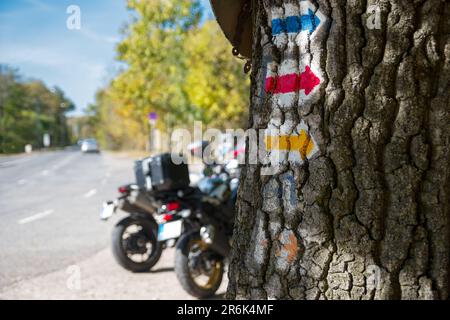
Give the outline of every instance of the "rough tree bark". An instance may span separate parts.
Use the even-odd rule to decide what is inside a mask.
[[[314,139],[318,152],[302,161],[281,160],[281,168],[273,175],[262,174],[262,164],[255,165],[247,164],[243,168],[229,276],[228,299],[449,299],[450,212],[449,207],[450,181],[450,110],[449,105],[450,83],[450,3],[443,0],[330,0],[311,1],[329,21],[315,37],[272,36],[271,18],[286,16],[302,2],[298,0],[253,0],[254,43],[253,47],[250,128],[266,129],[272,126],[292,133],[298,123],[306,123],[308,135]],[[289,59],[295,61],[294,70],[301,73],[306,65],[311,65],[322,82],[306,100],[298,91],[282,102],[274,90],[265,93],[266,64],[272,61],[268,68],[274,75],[281,76],[282,65]],[[368,25],[372,13],[367,11],[372,4],[379,15],[379,28]]]

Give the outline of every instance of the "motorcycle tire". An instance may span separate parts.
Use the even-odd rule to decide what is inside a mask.
[[[116,224],[113,230],[112,237],[112,249],[113,255],[118,264],[127,270],[137,273],[140,272],[147,272],[158,262],[161,256],[163,248],[162,243],[158,242],[156,234],[158,229],[158,226],[156,222],[146,219],[127,217]],[[147,236],[151,242],[151,252],[148,258],[142,262],[135,262],[128,256],[123,243],[123,235],[127,228],[132,225],[141,225]]]
[[[189,254],[191,251],[193,244],[198,243],[202,241],[198,232],[183,235],[179,240],[177,244],[175,256],[175,272],[180,283],[185,291],[194,297],[202,299],[213,297],[220,286],[223,278],[224,268],[223,259],[218,260],[216,263],[216,269],[213,276],[214,278],[212,282],[206,286],[199,285],[194,279],[189,266]]]

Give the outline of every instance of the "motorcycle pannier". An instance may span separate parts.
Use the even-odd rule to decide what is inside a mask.
[[[184,163],[176,165],[172,160],[171,154],[166,153],[163,154],[143,159],[135,162],[135,172],[136,182],[140,188],[149,190],[152,189],[159,191],[165,191],[182,189],[188,187],[190,183],[188,166]]]
[[[135,177],[136,179],[136,183],[139,187],[141,189],[145,189],[146,187],[146,180],[148,176],[148,167],[146,168],[144,168],[143,163],[145,161],[141,160],[136,160],[134,166]]]
[[[190,183],[188,167],[186,163],[176,164],[172,161],[171,154],[167,153],[143,159],[141,163],[136,163],[137,168],[141,167],[142,169],[135,170],[138,183],[142,188],[145,180],[145,189],[153,189],[157,191],[167,191],[187,188]],[[144,175],[146,177],[142,179]]]

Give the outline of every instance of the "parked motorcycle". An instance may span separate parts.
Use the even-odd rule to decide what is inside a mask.
[[[199,186],[187,192],[179,193],[179,200],[183,205],[183,221],[190,226],[189,231],[183,234],[177,242],[175,260],[175,272],[183,288],[191,295],[198,298],[205,298],[213,296],[220,286],[224,272],[225,262],[231,247],[231,239],[233,228],[238,179],[232,177],[221,167],[222,172],[217,176],[206,178],[199,182]]]
[[[113,255],[118,263],[124,268],[133,272],[144,272],[150,270],[159,260],[161,256],[163,248],[163,243],[158,241],[157,236],[158,228],[158,224],[153,216],[158,210],[154,200],[149,193],[143,191],[135,184],[129,184],[118,188],[120,195],[116,200],[105,203],[101,216],[101,220],[108,220],[119,208],[130,215],[117,223],[114,228],[112,234],[112,249]]]
[[[189,224],[182,224],[180,215],[174,215],[180,209],[176,194],[177,190],[189,188],[189,173],[186,165],[176,166],[170,162],[170,154],[166,154],[148,158],[135,162],[135,171],[136,183],[122,186],[118,189],[120,196],[115,200],[104,203],[101,215],[101,220],[107,220],[119,209],[129,214],[115,225],[112,235],[112,252],[117,262],[126,269],[133,272],[142,272],[149,271],[159,260],[164,248],[174,246],[177,240],[183,232],[187,230]],[[153,166],[153,184],[150,180],[151,176],[150,170]]]
[[[175,245],[187,234],[191,239],[195,234],[199,235],[203,226],[209,226],[209,230],[217,228],[219,230],[233,220],[233,210],[238,178],[231,178],[225,166],[208,165],[205,172],[209,172],[198,182],[198,186],[190,186],[189,179],[189,172],[186,165],[174,165],[171,161],[171,155],[165,154],[135,162],[136,183],[119,187],[120,195],[117,200],[106,202],[100,219],[107,220],[119,209],[130,215],[117,223],[113,230],[112,243],[113,254],[118,263],[126,269],[135,272],[149,271],[159,260],[164,248]],[[207,293],[189,289],[189,282],[184,287],[189,292],[195,296],[202,297],[212,294],[217,290],[212,285]],[[208,219],[213,219],[216,214],[222,211],[229,218],[225,222],[218,220],[208,225]],[[221,280],[215,276],[211,281],[220,285]],[[227,252],[219,248],[214,248],[225,257]],[[190,274],[179,268],[178,274]],[[233,230],[228,225],[227,230]],[[184,265],[180,261],[179,266]],[[214,240],[211,245],[215,246]],[[191,216],[195,212],[195,217]]]

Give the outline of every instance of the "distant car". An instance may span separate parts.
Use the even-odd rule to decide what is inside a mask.
[[[82,141],[81,146],[81,151],[84,153],[94,152],[96,153],[100,152],[98,144],[96,140],[94,139],[86,139]]]

